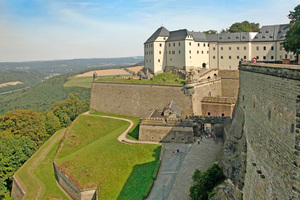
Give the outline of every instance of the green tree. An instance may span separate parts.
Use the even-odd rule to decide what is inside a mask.
[[[52,111],[47,111],[42,115],[44,115],[44,119],[43,120],[45,129],[47,133],[47,134],[51,135],[57,131],[61,127],[60,122],[58,118],[58,117],[55,116]]]
[[[231,25],[229,29],[227,30],[232,33],[233,32],[258,32],[260,28],[259,27],[259,23],[251,23],[247,21],[242,21],[244,22],[237,22]]]
[[[35,111],[31,110],[13,110],[15,111],[10,111],[5,114],[4,116],[0,117],[0,131],[3,131],[4,133],[8,133],[12,134],[15,138],[27,137],[32,140],[36,143],[36,147],[39,147],[48,137],[46,133],[41,115]]]
[[[217,30],[211,30],[211,29],[207,31],[203,31],[203,33],[208,34],[217,34]]]
[[[225,178],[225,177],[222,172],[218,165],[214,164],[207,170],[203,173],[197,169],[196,169],[192,178],[193,178],[194,184],[190,189],[190,197],[195,200],[206,200],[208,199],[208,195],[212,192],[214,187],[215,187],[222,182]]]
[[[300,53],[300,5],[299,5],[294,8],[294,11],[290,11],[290,13],[288,16],[290,20],[290,27],[286,34],[286,38],[284,42],[283,43],[282,42],[283,46],[287,52],[292,52],[297,55],[297,60]]]

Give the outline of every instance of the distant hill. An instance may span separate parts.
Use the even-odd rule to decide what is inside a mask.
[[[28,71],[0,71],[0,94],[4,92],[8,92],[14,90],[30,87],[35,85],[43,81],[48,74],[40,72]]]
[[[92,67],[99,66],[103,66],[132,65],[139,62],[143,62],[143,56],[138,56],[134,57],[111,58],[102,58],[80,59],[64,60],[42,61],[17,62],[0,62],[0,71],[14,70],[23,71],[37,71],[46,73],[50,74],[54,74],[58,73],[59,74],[71,72],[76,72]]]

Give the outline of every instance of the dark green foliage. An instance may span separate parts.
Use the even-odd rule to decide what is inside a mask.
[[[89,110],[89,104],[86,102],[81,101],[77,96],[77,93],[76,95],[70,94],[70,96],[65,100],[61,102],[57,102],[55,103],[51,106],[51,110],[55,116],[59,119],[60,124],[62,127],[66,127],[80,114]]]
[[[61,126],[60,123],[59,118],[54,115],[52,111],[47,111],[43,113],[44,118],[43,119],[44,125],[46,132],[50,135],[54,134],[57,130],[59,130]]]
[[[210,30],[206,31],[203,31],[203,33],[208,34],[217,34],[217,30]]]
[[[44,73],[31,71],[0,71],[0,84],[10,82],[14,82],[18,81],[23,83],[22,84],[12,85],[7,86],[3,87],[0,87],[0,93],[6,92],[23,88],[30,87],[39,83],[48,75]]]
[[[0,110],[0,114],[3,114],[10,110],[19,109],[25,109],[36,110],[42,112],[48,110],[53,103],[64,100],[72,93],[78,93],[78,98],[82,100],[87,100],[90,96],[90,88],[74,87],[63,87],[64,83],[67,82],[69,76],[75,75],[73,74],[65,74],[63,75],[56,76],[44,81],[37,85],[26,90],[19,91],[15,93],[11,94],[0,95],[0,103],[1,105]]]
[[[300,53],[300,5],[299,5],[294,8],[294,12],[290,10],[290,14],[288,16],[291,21],[289,30],[287,32],[285,37],[286,37],[285,41],[281,44],[283,44],[283,46],[287,52],[292,52],[297,55],[299,55]],[[298,56],[297,57],[298,59]]]
[[[224,181],[225,177],[218,165],[214,164],[207,170],[203,173],[197,169],[195,171],[193,177],[194,184],[190,189],[190,197],[195,200],[207,200],[209,195],[211,198],[213,194],[213,188],[219,184],[223,181]]]
[[[253,23],[253,22],[251,23],[247,21],[242,21],[244,22],[239,22],[232,24],[230,28],[229,27],[229,32],[258,32],[260,28],[259,27],[259,23]]]

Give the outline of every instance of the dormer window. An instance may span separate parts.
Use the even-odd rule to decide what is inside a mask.
[[[242,39],[246,39],[245,35],[244,37],[243,35]]]
[[[256,40],[258,37],[259,36],[255,36]]]
[[[230,35],[228,38],[229,39],[231,39]]]
[[[273,36],[271,35],[268,37],[273,38]]]
[[[269,33],[268,29],[267,31],[266,29],[266,33]]]
[[[219,39],[222,39],[222,37],[219,37]]]
[[[237,37],[236,35],[236,39],[239,39],[238,35]]]
[[[265,36],[262,36],[262,38],[265,38]]]

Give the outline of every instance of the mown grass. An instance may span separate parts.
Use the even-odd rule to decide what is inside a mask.
[[[139,128],[140,118],[128,116],[120,115],[111,113],[99,112],[95,110],[91,110],[90,113],[91,114],[102,115],[106,116],[110,116],[115,117],[128,119],[132,121],[133,121],[134,124],[126,136],[126,138],[133,140],[138,140],[139,138]]]
[[[64,85],[64,87],[76,87],[76,86],[78,87],[91,88],[91,84],[93,79],[92,77],[76,77],[74,76],[70,78]]]
[[[160,145],[132,144],[128,144],[120,143],[117,138],[130,124],[124,121],[92,116],[81,115],[73,125],[70,130],[56,158],[56,162],[59,166],[79,188],[98,188],[99,199],[117,199],[124,187],[129,183],[126,187],[137,192],[124,192],[131,193],[130,199],[142,199],[142,196],[147,187],[149,182],[152,178],[153,172],[155,168],[155,164],[159,157]],[[143,177],[138,183],[129,181],[132,174],[137,174],[132,177]],[[95,110],[91,114],[99,114]]]
[[[42,196],[42,199],[60,198],[64,199],[68,199],[66,195],[62,192],[58,186],[57,186],[52,165],[52,162],[54,158],[60,142],[62,140],[57,137],[62,137],[63,133],[66,129],[62,129],[53,134],[51,138],[50,138],[16,173],[19,178],[24,185],[26,189],[26,194],[24,199],[35,199],[36,195],[37,189],[40,185],[33,179],[32,179],[30,174],[28,174],[28,170],[30,167],[34,167],[34,175],[40,179],[43,183],[45,187],[45,192]],[[45,157],[38,166],[33,166],[37,159],[42,155],[45,150],[51,144],[51,151],[47,152]],[[57,139],[59,140],[52,144],[52,142]]]
[[[96,81],[102,82],[100,81],[109,82],[118,82],[131,83],[150,84],[155,84],[162,85],[167,84],[184,85],[186,81],[180,78],[174,74],[170,73],[162,73],[158,75],[153,77],[154,78],[153,80],[145,79],[137,80],[139,79],[131,79],[113,78],[98,78]],[[177,82],[176,80],[177,78]]]

